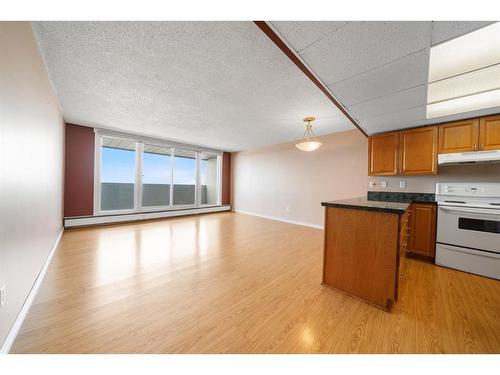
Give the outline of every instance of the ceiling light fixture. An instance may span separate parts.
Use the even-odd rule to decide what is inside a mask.
[[[435,46],[431,47],[428,83],[427,108],[426,118],[428,119],[487,109],[494,112],[494,107],[500,107],[500,21],[488,26]]]
[[[455,114],[496,107],[500,106],[500,89],[493,90],[471,95],[456,98],[439,102],[432,103],[427,105],[427,118],[435,118]]]
[[[308,152],[316,150],[323,145],[318,141],[312,130],[312,126],[311,122],[315,121],[317,119],[313,116],[308,116],[302,120],[307,123],[306,128],[304,135],[305,140],[302,142],[296,144],[296,146],[299,150]]]

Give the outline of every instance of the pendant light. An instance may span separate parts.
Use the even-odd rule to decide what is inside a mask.
[[[308,116],[302,120],[307,123],[306,128],[304,135],[305,140],[302,142],[296,144],[296,146],[299,150],[308,152],[316,150],[321,147],[322,143],[318,141],[312,130],[312,126],[311,122],[315,121],[317,119],[313,116]]]

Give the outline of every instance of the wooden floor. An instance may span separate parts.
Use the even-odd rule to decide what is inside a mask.
[[[323,232],[319,230],[235,213],[219,213],[205,215],[96,228],[65,231],[44,282],[12,349],[14,353],[356,353],[500,353],[500,282],[490,279],[439,267],[417,260],[404,258],[399,302],[387,313],[321,285]]]

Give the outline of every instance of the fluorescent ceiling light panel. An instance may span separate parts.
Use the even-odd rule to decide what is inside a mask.
[[[500,21],[488,26],[447,42],[431,47],[430,58],[427,103],[427,119],[500,106]]]
[[[445,100],[453,99],[468,95],[492,90],[500,88],[500,63],[489,67],[453,77],[428,84],[428,88],[427,103],[429,104]]]
[[[429,82],[432,82],[486,67],[500,62],[500,21],[470,33],[435,46],[431,48],[430,55]]]
[[[500,106],[500,89],[481,93],[435,103],[427,105],[427,119],[445,116],[453,114],[461,113]]]

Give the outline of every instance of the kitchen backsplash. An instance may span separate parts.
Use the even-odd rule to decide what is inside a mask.
[[[435,193],[418,193],[406,192],[372,191],[368,191],[367,199],[372,201],[395,202],[402,202],[406,203],[419,202],[435,202]]]

